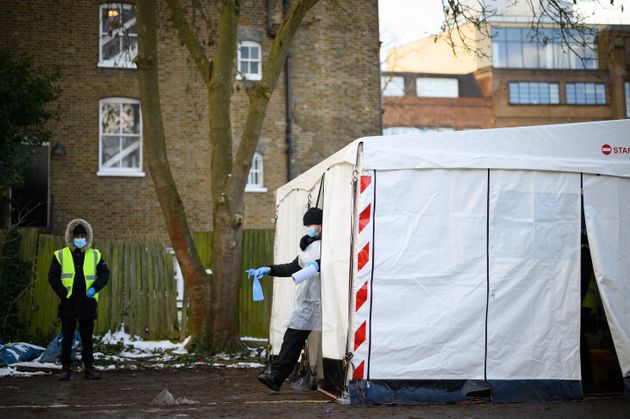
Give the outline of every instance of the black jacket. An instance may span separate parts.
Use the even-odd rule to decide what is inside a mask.
[[[73,249],[72,254],[75,267],[75,275],[73,283],[73,290],[70,298],[66,298],[67,291],[63,286],[61,280],[61,266],[53,254],[48,276],[48,279],[51,286],[60,299],[58,310],[58,317],[62,319],[67,319],[88,320],[97,318],[97,301],[93,298],[88,298],[83,270],[83,265],[85,253],[78,249]],[[100,291],[107,283],[109,279],[109,269],[101,256],[101,259],[96,267],[97,278],[92,285],[96,292]]]
[[[299,264],[299,256],[289,263],[273,265],[269,266],[271,270],[270,275],[276,277],[289,277],[296,272],[302,269]],[[303,251],[312,243],[315,241],[320,240],[320,238],[313,238],[306,235],[301,238],[300,245],[300,249]],[[320,265],[320,260],[317,260],[318,265]]]

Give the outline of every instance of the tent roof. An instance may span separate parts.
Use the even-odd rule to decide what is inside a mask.
[[[363,168],[369,170],[388,170],[441,168],[537,170],[586,173],[630,177],[630,119],[596,122],[447,132],[432,132],[419,134],[367,137],[356,140],[296,178],[278,189],[276,199],[278,204],[292,189],[312,189],[327,169],[336,164],[348,163],[355,165],[358,145],[363,142]],[[603,149],[606,144],[611,147],[611,154],[604,154]]]

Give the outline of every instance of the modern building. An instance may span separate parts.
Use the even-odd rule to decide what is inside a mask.
[[[630,25],[630,15],[618,8],[593,15],[589,31],[569,30],[562,32],[549,23],[536,30],[532,30],[531,10],[522,2],[515,6],[510,2],[502,2],[512,5],[516,10],[507,7],[497,16],[491,19],[488,34],[464,25],[462,36],[449,45],[444,34],[416,41],[390,50],[387,56],[387,68],[382,74],[384,118],[384,131],[388,133],[433,130],[505,127],[626,118],[630,117]]]
[[[35,65],[50,69],[58,65],[61,71],[61,96],[57,102],[60,117],[51,123],[52,136],[24,189],[12,192],[18,206],[39,203],[39,211],[32,212],[26,223],[60,234],[68,221],[79,216],[92,222],[97,238],[168,242],[165,225],[145,159],[138,78],[134,60],[137,42],[134,2],[4,0],[0,16],[0,48],[7,48],[16,55],[25,53],[31,56]],[[376,0],[348,0],[341,6],[333,2],[319,2],[305,17],[292,46],[289,80],[284,72],[271,99],[247,186],[244,228],[271,228],[275,210],[275,190],[289,180],[356,138],[381,133],[378,9]],[[163,118],[170,164],[193,231],[211,231],[211,183],[207,93],[191,56],[178,37],[165,2],[161,1],[158,35],[158,59]],[[275,32],[283,16],[283,1],[241,1],[237,71],[233,85],[232,124],[236,141],[244,123],[248,102],[245,89],[248,80],[261,79]],[[195,12],[197,28],[211,57],[220,13],[218,2],[191,2],[201,8]]]

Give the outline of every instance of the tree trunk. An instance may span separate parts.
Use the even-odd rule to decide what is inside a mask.
[[[241,256],[243,233],[242,225],[238,219],[237,205],[233,205],[232,211],[225,205],[214,206],[215,215],[214,222],[214,239],[213,258],[214,264],[213,279],[211,287],[211,295],[214,297],[210,309],[210,319],[208,323],[208,334],[211,344],[215,351],[223,351],[232,352],[242,347],[239,337],[239,303],[238,299],[240,282],[242,275]]]
[[[191,299],[192,345],[205,346],[205,335],[207,324],[208,285],[210,278],[205,271],[195,247],[182,202],[171,172],[166,150],[164,129],[162,122],[158,76],[157,45],[156,38],[157,16],[157,4],[150,0],[138,0],[136,4],[137,13],[138,47],[137,63],[140,89],[142,100],[143,136],[147,153],[146,159],[167,228],[170,240],[173,247],[184,278],[185,284]]]
[[[212,151],[212,193],[214,244],[213,249],[213,277],[211,282],[210,319],[207,324],[207,334],[212,351],[233,351],[241,347],[239,336],[238,307],[239,286],[242,275],[241,266],[244,202],[244,191],[253,156],[258,142],[268,103],[279,78],[290,44],[306,12],[316,4],[319,0],[301,0],[295,3],[283,21],[264,67],[263,79],[259,82],[246,82],[250,106],[238,149],[234,157],[230,107],[233,90],[235,62],[237,51],[237,34],[240,5],[239,0],[223,0],[220,15],[219,32],[214,58],[210,64],[204,47],[185,18],[183,8],[178,0],[166,0],[181,39],[188,49],[206,84],[208,93],[210,140]]]

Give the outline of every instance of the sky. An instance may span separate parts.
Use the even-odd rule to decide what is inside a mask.
[[[443,20],[442,0],[379,0],[379,15],[380,33],[382,44],[382,50],[390,48],[438,33]],[[610,0],[577,0],[578,7],[584,7],[585,15],[592,13],[592,8],[598,8],[597,23],[630,24],[630,0],[614,0],[614,5],[610,6]],[[506,3],[501,0],[482,0],[487,3],[494,4]]]
[[[442,0],[379,0],[379,14],[380,34],[383,48],[386,49],[428,36],[439,32],[443,17],[442,6]]]

